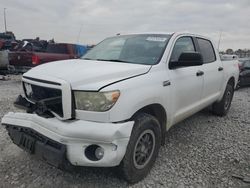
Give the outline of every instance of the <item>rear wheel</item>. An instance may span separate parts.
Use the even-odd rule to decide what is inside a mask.
[[[225,90],[222,100],[219,102],[214,103],[212,107],[212,110],[214,114],[221,116],[225,116],[228,112],[230,108],[232,99],[234,94],[234,89],[233,84],[228,83]]]
[[[132,131],[129,143],[128,144],[126,153],[121,163],[118,168],[120,173],[124,179],[130,183],[135,183],[143,179],[148,173],[152,167],[158,155],[159,150],[161,143],[161,135],[160,124],[156,118],[148,114],[141,113],[135,117],[135,124]]]

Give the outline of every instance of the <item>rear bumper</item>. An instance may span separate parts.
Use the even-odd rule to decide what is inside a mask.
[[[65,155],[67,160],[73,165],[82,166],[96,166],[103,167],[118,166],[125,154],[127,146],[133,126],[134,122],[130,121],[122,123],[102,123],[92,122],[80,120],[72,120],[62,121],[55,118],[49,118],[47,119],[34,114],[18,113],[13,113],[11,112],[4,116],[2,120],[2,124],[8,127],[26,128],[33,131],[38,133],[45,137],[66,147]],[[97,161],[93,161],[88,159],[85,155],[85,150],[87,146],[94,144],[102,147],[104,150],[104,155],[102,159]]]

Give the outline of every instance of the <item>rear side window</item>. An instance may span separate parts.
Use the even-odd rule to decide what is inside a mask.
[[[175,62],[177,62],[180,56],[183,52],[195,52],[195,49],[193,41],[191,37],[182,37],[180,38],[176,41],[176,42],[171,55],[170,61]]]
[[[210,63],[216,61],[216,58],[214,49],[212,43],[208,40],[200,38],[197,38],[198,44],[200,48],[201,53],[203,57],[203,62],[206,63]]]

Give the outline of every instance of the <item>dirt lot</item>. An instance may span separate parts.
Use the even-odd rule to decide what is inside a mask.
[[[169,131],[165,146],[161,148],[159,157],[154,167],[149,175],[142,181],[130,187],[250,187],[250,88],[244,88],[235,92],[235,96],[229,114],[224,118],[213,116],[207,109],[201,112],[175,126]],[[0,126],[0,187],[20,187],[24,188],[43,187],[124,187],[129,185],[125,182],[117,178],[113,170],[109,168],[78,168],[74,171],[70,172],[65,172],[50,166],[43,162],[37,160],[20,149],[11,142],[4,127]],[[0,120],[5,113],[11,111],[17,111],[12,104],[17,95],[21,92],[20,80],[20,76],[14,76],[10,81],[0,81]],[[245,177],[245,181],[249,180],[249,184],[232,176],[237,176]]]

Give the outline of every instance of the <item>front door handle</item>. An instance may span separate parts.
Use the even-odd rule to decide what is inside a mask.
[[[218,71],[222,71],[223,69],[223,67],[219,67],[218,70]]]
[[[166,86],[170,86],[171,84],[172,83],[168,80],[164,81],[163,82],[163,86],[165,87]]]
[[[196,76],[201,76],[205,73],[202,71],[198,71],[196,74]]]

